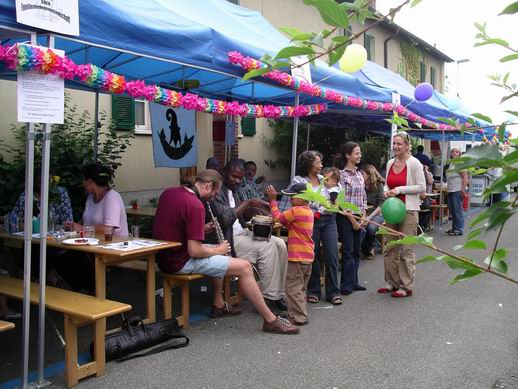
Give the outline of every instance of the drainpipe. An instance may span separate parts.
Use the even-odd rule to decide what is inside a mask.
[[[388,68],[388,53],[387,49],[388,45],[388,42],[394,38],[391,36],[384,40],[384,66],[387,70]]]

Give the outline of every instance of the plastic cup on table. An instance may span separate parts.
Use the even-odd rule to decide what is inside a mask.
[[[139,226],[135,225],[131,226],[131,236],[134,238],[140,238],[140,233]]]
[[[114,227],[112,226],[105,226],[104,231],[105,237],[105,241],[112,241],[113,237]]]
[[[84,238],[95,238],[95,226],[93,225],[85,225],[83,229],[84,233]]]

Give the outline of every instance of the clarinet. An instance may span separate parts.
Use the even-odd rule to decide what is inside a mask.
[[[207,201],[206,205],[213,223],[215,227],[217,239],[218,243],[222,243],[225,239],[224,234],[219,223],[217,219],[214,215],[209,203]],[[227,251],[227,255],[231,256],[231,250]]]

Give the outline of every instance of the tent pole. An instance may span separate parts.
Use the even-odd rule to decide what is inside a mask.
[[[40,213],[39,217],[40,223],[40,248],[39,301],[38,360],[37,380],[35,386],[39,388],[46,386],[51,383],[44,378],[45,331],[45,315],[46,291],[45,287],[46,273],[46,258],[48,221],[49,185],[50,144],[51,140],[51,123],[45,123],[43,137],[41,171],[40,200]],[[48,48],[54,48],[54,36],[48,36]]]
[[[94,162],[97,162],[98,156],[98,148],[99,126],[99,93],[97,89],[95,92],[95,98],[94,119],[94,133],[93,154],[93,158]]]
[[[311,125],[308,121],[307,128],[307,135],[306,146],[306,150],[309,150],[309,145],[310,135]]]
[[[33,197],[34,153],[34,139],[35,135],[33,123],[27,123],[26,142],[25,194],[24,215],[24,280],[23,317],[22,331],[23,335],[22,354],[22,388],[26,389],[28,386],[29,341],[30,315],[31,260],[32,230]],[[31,44],[36,44],[36,34],[31,34]]]
[[[297,146],[298,130],[299,118],[295,116],[294,120],[293,129],[292,146],[292,150],[291,157],[292,155],[291,166],[290,181],[291,183],[295,175],[296,166],[297,152]],[[299,105],[299,93],[297,93],[295,97],[295,101],[294,105],[295,107]]]
[[[439,203],[442,207],[444,201],[443,190],[443,186],[444,166],[445,166],[444,162],[447,157],[446,149],[445,144],[445,131],[443,128],[442,133],[441,156],[440,173],[441,181],[440,179],[441,185],[439,195]],[[439,211],[440,221],[439,225],[442,226],[443,224],[443,220],[442,213],[443,212]]]
[[[393,152],[392,148],[393,138],[398,129],[396,124],[391,124],[391,132],[390,137],[389,148],[388,153],[389,159],[393,157]],[[392,104],[397,106],[401,104],[401,97],[399,93],[394,93],[393,91],[392,96]]]

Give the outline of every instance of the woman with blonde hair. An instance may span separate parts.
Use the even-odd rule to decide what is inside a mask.
[[[412,156],[410,152],[410,142],[409,135],[405,132],[399,132],[394,135],[392,146],[395,158],[388,160],[384,197],[399,197],[406,205],[406,217],[402,222],[396,225],[386,223],[389,228],[408,235],[417,235],[418,213],[420,207],[419,194],[426,191],[426,183],[422,165],[419,160]],[[414,284],[416,257],[414,245],[396,245],[387,250],[384,257],[385,278],[386,286],[378,289],[378,293],[391,293],[392,297],[398,298],[412,296]],[[399,236],[387,235],[387,243],[400,238]]]
[[[381,224],[385,221],[381,215],[381,207],[385,199],[384,194],[384,179],[372,164],[365,164],[360,169],[365,182],[365,189],[367,197],[368,212],[367,220],[376,222],[377,224]],[[374,252],[375,236],[378,229],[377,225],[370,223],[364,222],[362,226],[364,227],[366,233],[361,245],[362,255],[364,259],[374,259]]]

